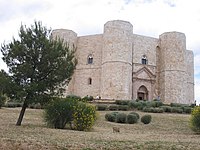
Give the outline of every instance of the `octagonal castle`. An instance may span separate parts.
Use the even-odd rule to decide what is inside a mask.
[[[96,97],[99,96],[103,99],[128,100],[134,99],[147,100],[159,99],[165,103],[194,103],[194,59],[193,52],[189,50],[186,50],[186,38],[184,34],[179,32],[167,32],[160,35],[159,38],[155,38],[133,34],[133,28],[132,24],[126,21],[119,20],[109,21],[104,25],[104,33],[95,35],[79,36],[73,31],[64,29],[57,29],[52,32],[52,36],[61,38],[71,46],[74,44],[77,48],[76,53],[76,58],[79,60],[71,81],[67,87],[66,85],[66,95],[71,94],[78,95],[82,97],[89,95]]]

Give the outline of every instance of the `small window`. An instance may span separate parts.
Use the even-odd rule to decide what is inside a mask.
[[[88,80],[88,84],[91,85],[92,85],[92,78],[89,78]]]
[[[142,58],[141,62],[142,60],[142,64],[148,64],[148,61],[146,55],[143,55]]]
[[[93,59],[92,55],[89,55],[88,58],[88,64],[92,64],[93,63]]]

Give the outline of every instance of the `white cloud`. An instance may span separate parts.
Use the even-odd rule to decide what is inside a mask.
[[[187,42],[187,49],[193,50],[195,55],[195,74],[196,80],[195,91],[199,90],[200,84],[199,80],[200,68],[200,41],[199,37],[200,33],[199,26],[200,28],[200,9],[198,0],[122,0],[52,0],[5,0],[0,0],[0,44],[4,41],[9,41],[12,37],[17,35],[21,23],[28,25],[32,24],[34,20],[41,20],[45,26],[53,28],[51,29],[61,28],[65,28],[73,30],[80,35],[102,33],[103,31],[103,26],[107,21],[116,19],[127,20],[133,24],[134,33],[149,36],[157,37],[164,32],[173,31],[178,31],[186,34]],[[0,60],[0,68],[5,68],[5,66]],[[200,93],[196,93],[196,98],[200,100]]]

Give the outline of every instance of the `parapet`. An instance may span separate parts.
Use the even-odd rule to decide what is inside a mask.
[[[115,28],[116,29],[117,28],[119,30],[126,30],[130,31],[130,29],[133,33],[133,26],[130,22],[121,20],[111,20],[113,21],[108,21],[108,22],[104,24],[104,32],[106,32],[106,29],[109,28]]]

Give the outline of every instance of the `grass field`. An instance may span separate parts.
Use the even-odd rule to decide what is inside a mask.
[[[108,150],[130,150],[134,149],[139,150],[187,150],[200,150],[200,135],[196,135],[190,130],[188,122],[190,115],[182,114],[152,114],[152,122],[146,126],[140,122],[132,125],[128,124],[121,124],[113,123],[105,121],[104,116],[106,112],[99,112],[99,118],[91,131],[87,132],[68,130],[67,129],[63,130],[53,129],[47,128],[44,122],[42,116],[44,111],[37,109],[27,109],[24,119],[21,126],[15,126],[16,121],[20,111],[20,108],[2,108],[0,111],[0,149],[7,150],[21,150],[21,149],[25,150],[30,149],[30,150],[47,149],[58,149],[65,150],[69,149],[76,150],[76,149],[85,150],[99,149]],[[116,126],[120,128],[120,133],[113,133],[112,128]],[[138,112],[141,116],[147,113]]]

